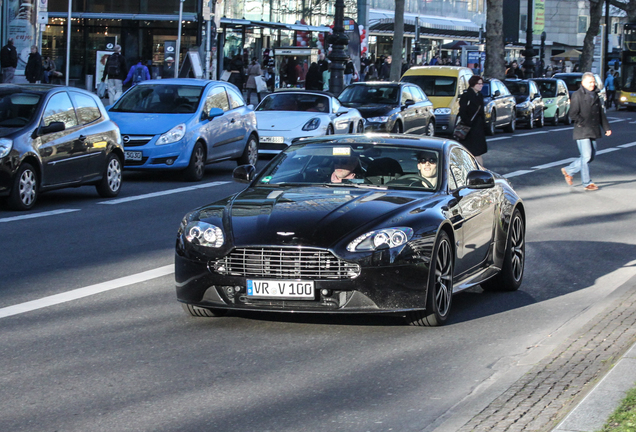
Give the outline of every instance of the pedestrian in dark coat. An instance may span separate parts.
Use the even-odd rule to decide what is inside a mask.
[[[41,55],[38,53],[37,46],[31,46],[31,53],[29,54],[27,64],[25,68],[25,76],[27,80],[31,83],[41,82],[43,78],[43,68]]]
[[[323,84],[322,74],[320,70],[320,66],[316,62],[312,62],[305,79],[305,88],[308,90],[323,90]]]
[[[392,56],[388,56],[384,61],[384,62],[381,67],[379,75],[380,80],[385,81],[391,80],[390,79],[390,75],[392,59]]]
[[[459,103],[459,114],[462,123],[470,127],[470,129],[465,139],[460,142],[474,155],[479,164],[483,166],[483,160],[482,155],[487,152],[486,133],[486,124],[485,120],[483,96],[481,92],[483,85],[483,77],[474,74],[469,80],[469,88],[461,95]]]
[[[230,63],[229,68],[231,73],[230,77],[228,81],[233,84],[242,92],[244,85],[244,63],[241,55],[237,54]]]
[[[591,181],[588,164],[593,161],[596,153],[596,139],[602,137],[601,126],[607,136],[611,136],[611,131],[607,118],[598,95],[599,91],[596,87],[594,76],[590,71],[583,74],[580,88],[572,94],[569,115],[574,124],[573,137],[576,141],[581,156],[566,167],[561,170],[568,185],[573,185],[572,175],[580,171],[582,183],[586,191],[598,190],[597,186]]]
[[[7,44],[1,49],[0,54],[0,63],[2,70],[3,78],[2,82],[7,83],[12,83],[14,76],[16,67],[17,69],[18,59],[17,50],[14,45],[14,42],[13,38],[9,38]]]

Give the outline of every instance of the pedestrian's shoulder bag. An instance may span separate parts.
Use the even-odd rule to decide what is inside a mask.
[[[453,133],[453,138],[459,141],[465,140],[471,128],[471,127],[465,124],[460,122],[456,126]],[[480,108],[478,108],[478,109],[475,113],[471,119],[471,123],[479,112]]]

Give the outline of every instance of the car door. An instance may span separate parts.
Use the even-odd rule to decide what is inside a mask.
[[[413,98],[409,90],[409,86],[403,86],[401,89],[400,103],[401,115],[403,121],[404,133],[410,134],[414,133],[418,133],[417,116],[415,106],[416,105],[412,104],[407,106],[407,101],[413,101]]]
[[[249,114],[251,110],[247,106],[242,96],[233,87],[226,87],[230,106],[230,113],[233,117],[235,123],[231,123],[232,127],[232,137],[236,139],[231,145],[236,156],[240,156],[244,151],[249,132],[250,124],[250,119]]]
[[[457,250],[456,273],[461,274],[476,268],[487,259],[490,246],[492,241],[495,218],[495,205],[494,188],[486,189],[466,189],[466,177],[470,171],[479,169],[473,157],[464,149],[460,147],[454,147],[450,152],[448,177],[452,176],[452,181],[448,184],[456,187],[455,194],[458,203],[450,210],[460,215],[454,227],[459,234]]]
[[[507,116],[509,122],[512,118],[516,117],[516,100],[507,87],[500,81],[499,82],[502,98],[505,102],[505,109]]]
[[[542,107],[540,102],[538,89],[533,81],[529,81],[529,95],[531,103],[533,107],[533,119],[537,119],[540,118]]]
[[[415,133],[422,134],[426,133],[426,128],[430,116],[429,107],[430,103],[425,96],[419,87],[411,85],[408,88],[414,103],[413,108],[415,111],[414,123],[416,128]]]
[[[338,111],[343,107],[335,97],[331,98],[331,106],[332,112],[331,117],[333,120],[334,126],[334,130],[336,134],[345,134],[349,132],[349,127],[350,123],[348,117],[344,115],[337,115]]]
[[[566,85],[563,81],[559,80],[557,83],[557,104],[559,111],[562,115],[567,115],[569,111],[569,107],[570,103],[569,97]]]
[[[224,86],[215,86],[208,91],[205,100],[202,115],[201,136],[203,136],[207,144],[207,160],[222,159],[231,156],[234,152],[235,139],[233,138],[232,129],[236,121],[230,112],[230,107],[227,94]],[[207,116],[212,108],[218,108],[224,111],[223,115],[208,119]]]
[[[88,152],[83,140],[82,129],[78,124],[76,113],[67,91],[61,91],[52,95],[47,102],[40,121],[40,126],[49,126],[55,122],[63,122],[66,130],[44,134],[39,137],[38,149],[42,162],[42,186],[49,186],[75,182],[79,181],[86,176],[88,171],[86,160]]]
[[[511,111],[510,94],[502,83],[498,81],[494,81],[494,87],[497,92],[498,90],[498,95],[496,99],[498,116],[498,125],[506,124],[510,122],[511,115]]]
[[[83,142],[87,153],[86,164],[86,179],[102,175],[105,169],[107,146],[104,130],[101,124],[102,113],[94,98],[89,95],[84,94],[74,91],[70,91],[71,99],[75,108],[79,125],[83,128],[79,139]]]

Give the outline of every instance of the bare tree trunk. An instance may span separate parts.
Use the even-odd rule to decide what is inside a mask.
[[[392,60],[390,72],[390,81],[399,81],[401,77],[402,60],[404,25],[404,18],[405,0],[395,0],[394,31],[394,35],[392,49]]]
[[[586,72],[591,71],[594,55],[594,37],[598,35],[604,2],[601,0],[590,0],[590,24],[587,30],[584,40],[583,49],[580,60],[580,72]]]
[[[505,74],[505,61],[504,52],[503,29],[503,0],[487,0],[486,41],[485,47],[486,55],[484,70],[484,75],[492,78],[503,79]]]

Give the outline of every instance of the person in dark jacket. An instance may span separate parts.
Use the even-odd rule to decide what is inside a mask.
[[[126,61],[124,57],[121,53],[121,45],[115,45],[114,49],[114,53],[109,56],[106,62],[101,81],[104,82],[108,76],[108,86],[109,104],[112,105],[117,101],[122,94],[122,88],[123,80],[125,80],[127,72]]]
[[[229,82],[233,84],[242,92],[244,85],[244,63],[241,55],[237,54],[232,60],[229,65],[229,69],[231,73],[229,80]]]
[[[506,78],[509,78],[524,79],[524,73],[518,66],[518,62],[515,60],[513,60],[510,65],[510,66],[506,71]]]
[[[583,74],[580,88],[572,94],[569,115],[574,124],[573,137],[576,141],[580,153],[580,157],[561,170],[568,185],[573,185],[573,179],[572,175],[580,171],[582,183],[586,191],[598,190],[597,186],[591,181],[588,164],[593,161],[596,153],[596,139],[602,137],[601,126],[606,136],[610,136],[611,132],[607,118],[598,95],[599,91],[596,87],[594,76],[590,71]]]
[[[0,52],[0,62],[2,70],[3,80],[2,82],[7,83],[12,83],[16,67],[17,69],[18,60],[17,49],[15,48],[13,38],[9,38],[7,43]]]
[[[469,80],[469,87],[461,96],[459,102],[459,114],[462,123],[470,127],[470,129],[465,139],[460,142],[473,154],[480,165],[484,166],[482,155],[487,152],[487,147],[485,131],[486,127],[483,97],[481,90],[483,86],[483,77],[474,74]]]
[[[38,53],[37,46],[33,45],[31,48],[31,52],[29,55],[26,67],[25,68],[25,76],[27,80],[31,83],[41,82],[43,78],[43,68],[41,55]]]
[[[385,81],[386,81],[390,80],[390,75],[392,59],[392,56],[387,56],[382,65],[380,71],[379,76],[380,80]]]
[[[320,70],[320,66],[316,62],[312,62],[310,67],[306,76],[305,85],[306,90],[323,90],[323,85],[322,74]]]

